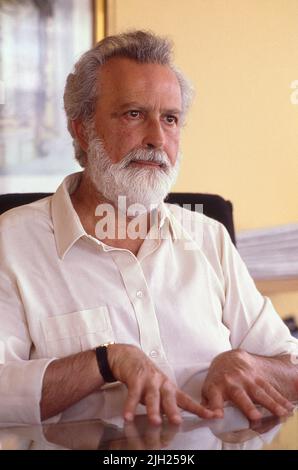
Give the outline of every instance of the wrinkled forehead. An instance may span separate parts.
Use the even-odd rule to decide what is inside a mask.
[[[98,96],[100,101],[108,101],[110,102],[124,99],[134,101],[141,98],[147,100],[156,100],[168,101],[168,106],[173,107],[181,108],[181,91],[179,83],[175,73],[169,66],[152,63],[139,63],[130,59],[117,57],[108,60],[101,68],[98,75]]]

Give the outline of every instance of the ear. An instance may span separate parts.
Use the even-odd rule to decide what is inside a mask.
[[[86,129],[84,124],[79,120],[72,120],[71,122],[72,130],[82,149],[87,153],[88,147],[88,143]]]

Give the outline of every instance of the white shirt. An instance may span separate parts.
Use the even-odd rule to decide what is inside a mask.
[[[66,178],[53,196],[6,212],[0,218],[0,314],[1,318],[0,351],[0,422],[40,423],[39,406],[43,376],[46,368],[52,360],[96,347],[100,344],[112,341],[138,346],[181,387],[185,387],[193,375],[207,369],[213,358],[223,351],[240,348],[252,353],[271,356],[288,353],[297,345],[270,302],[258,292],[228,234],[221,224],[201,214],[193,213],[172,205],[162,205],[163,216],[157,231],[158,239],[145,239],[137,257],[128,250],[113,248],[86,234],[69,196],[76,188],[81,174],[74,174]],[[193,223],[192,233],[182,228],[180,220],[182,216]],[[96,399],[101,407],[100,395],[113,397],[113,389],[98,392]],[[84,406],[83,401],[71,408],[77,411]],[[72,410],[65,411],[68,418],[72,418]]]

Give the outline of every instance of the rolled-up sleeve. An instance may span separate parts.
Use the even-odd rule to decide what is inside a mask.
[[[53,359],[46,358],[30,360],[30,353],[32,346],[28,325],[25,316],[23,305],[19,295],[17,283],[8,268],[2,246],[0,250],[0,371],[0,423],[40,423],[40,404],[42,385],[44,373],[48,365]]]
[[[230,331],[230,341],[233,349],[240,348],[248,352],[266,356],[275,356],[283,354],[297,354],[298,346],[298,341],[291,335],[289,330],[285,325],[268,298],[262,296],[257,289],[254,282],[238,252],[232,243],[229,236],[224,227],[221,227],[221,262],[224,275],[225,293],[225,303],[223,313],[223,321]]]

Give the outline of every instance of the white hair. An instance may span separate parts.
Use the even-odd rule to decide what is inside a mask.
[[[178,175],[181,157],[180,152],[174,166],[172,166],[165,151],[154,149],[146,149],[141,148],[132,150],[118,163],[112,163],[102,140],[95,135],[95,131],[90,130],[90,135],[88,156],[88,160],[85,171],[87,177],[91,182],[96,190],[116,207],[118,206],[118,196],[124,196],[128,208],[135,204],[142,205],[146,211],[150,211],[152,207],[160,204],[164,199],[175,182]],[[131,162],[141,161],[154,162],[158,164],[159,168],[139,168],[131,167]]]
[[[108,37],[97,43],[94,47],[83,54],[74,67],[74,71],[68,75],[64,93],[64,106],[67,118],[67,126],[70,133],[73,138],[73,143],[75,151],[75,157],[83,168],[86,166],[86,153],[81,147],[73,131],[71,121],[79,119],[87,125],[91,124],[95,113],[96,101],[101,90],[98,90],[98,74],[100,67],[113,57],[124,57],[132,59],[140,63],[154,63],[167,66],[175,73],[180,86],[182,101],[182,117],[185,115],[190,105],[193,94],[193,89],[189,82],[182,73],[172,64],[172,44],[169,39],[157,36],[151,32],[145,31],[133,31]]]

